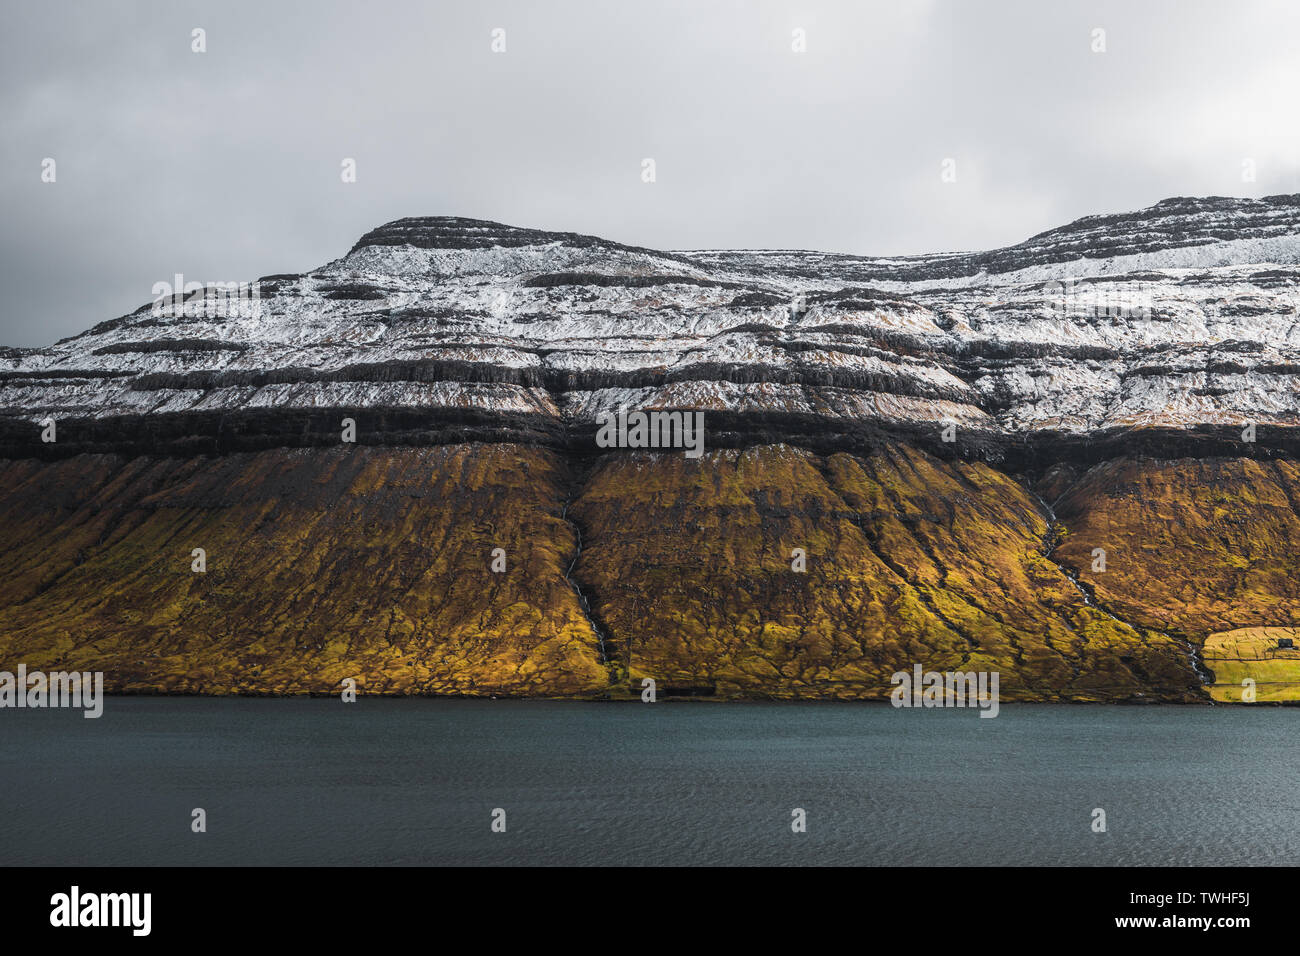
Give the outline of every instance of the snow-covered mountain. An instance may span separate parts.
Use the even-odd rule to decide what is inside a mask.
[[[1173,199],[1132,215],[1091,217],[996,252],[885,259],[793,251],[660,252],[590,237],[451,218],[402,219],[369,232],[343,257],[309,273],[259,279],[256,299],[199,286],[181,308],[170,295],[48,348],[0,355],[0,664],[104,673],[116,692],[330,694],[351,677],[369,693],[638,699],[647,676],[666,697],[885,699],[900,668],[999,672],[1003,700],[1239,700],[1249,677],[1263,702],[1300,699],[1300,658],[1281,643],[1300,628],[1300,335],[1300,196],[1259,200]],[[597,415],[621,407],[704,410],[704,454],[627,453],[597,444]]]
[[[883,259],[802,251],[661,252],[576,234],[545,232],[468,219],[441,217],[400,219],[365,234],[345,256],[306,274],[265,276],[242,302],[211,288],[180,303],[163,298],[45,349],[0,349],[0,431],[8,455],[39,447],[41,420],[56,419],[62,448],[237,439],[245,444],[307,444],[318,429],[336,436],[338,415],[353,414],[364,443],[517,439],[571,443],[589,441],[598,413],[619,407],[704,409],[713,444],[819,435],[849,439],[866,428],[938,434],[946,422],[990,454],[1040,436],[1078,441],[1155,429],[1178,432],[1259,425],[1259,442],[1289,441],[1300,415],[1300,194],[1260,199],[1171,199],[1134,213],[1088,217],[1007,248],[984,252]]]

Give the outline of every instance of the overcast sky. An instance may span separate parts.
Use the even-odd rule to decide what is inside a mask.
[[[0,40],[0,197],[4,211],[0,345],[42,346],[150,302],[153,284],[182,272],[188,281],[232,281],[313,268],[343,254],[365,230],[401,216],[453,214],[590,234],[658,248],[796,247],[876,255],[1000,247],[1090,213],[1134,209],[1173,195],[1257,196],[1299,190],[1300,4],[1289,2],[1010,2],[963,0],[822,3],[701,0],[462,2],[50,2],[7,3]],[[345,157],[357,160],[357,182],[340,182]],[[206,29],[206,53],[190,50],[195,27]],[[56,161],[56,182],[40,181],[46,157]],[[655,160],[656,182],[641,182],[644,158]],[[946,158],[955,159],[956,183],[940,179]],[[505,29],[505,53],[491,50],[495,28]],[[1105,29],[1105,53],[1092,52],[1096,28]],[[1242,181],[1245,159],[1255,162],[1256,182]],[[806,53],[794,53],[795,29],[805,31]]]

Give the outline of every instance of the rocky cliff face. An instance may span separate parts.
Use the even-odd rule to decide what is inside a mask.
[[[1174,199],[1132,214],[1089,217],[1001,251],[878,259],[795,251],[656,252],[591,237],[452,218],[401,219],[366,234],[346,256],[307,274],[264,277],[252,290],[201,289],[157,301],[46,349],[0,351],[1,563],[7,582],[0,661],[100,669],[117,689],[293,692],[332,689],[344,675],[386,692],[622,695],[648,675],[681,694],[882,697],[891,672],[915,663],[1002,671],[1004,695],[1028,699],[1203,699],[1214,685],[1214,653],[1235,676],[1246,653],[1272,654],[1271,630],[1300,625],[1300,596],[1295,592],[1300,278],[1300,196]],[[706,454],[612,450],[596,446],[598,417],[619,408],[703,411]],[[213,556],[205,574],[190,571],[193,547]],[[344,418],[355,420],[356,444],[341,442]],[[791,570],[793,548],[809,556],[806,571]],[[494,548],[505,552],[507,571],[490,570]],[[1095,548],[1107,551],[1107,570],[1093,573]]]

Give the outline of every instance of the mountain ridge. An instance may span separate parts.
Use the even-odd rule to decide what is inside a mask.
[[[1207,432],[1218,442],[1254,424],[1259,445],[1290,455],[1300,418],[1300,195],[1254,199],[1176,197],[1135,212],[1086,217],[1004,249],[891,259],[782,251],[662,252],[576,233],[544,231],[461,217],[405,217],[369,230],[343,257],[306,273],[264,276],[251,303],[209,285],[182,304],[162,298],[45,349],[0,350],[0,453],[15,456],[137,448],[153,434],[167,447],[222,449],[222,432],[257,436],[255,447],[331,443],[343,416],[357,419],[363,442],[415,444],[455,439],[547,441],[573,447],[588,441],[600,416],[621,406],[702,410],[722,425],[716,443],[730,446],[828,436],[850,449],[862,427],[910,439],[956,425],[961,455],[997,459],[1027,440],[1069,444],[1141,431],[1171,434],[1170,449]],[[42,448],[40,421],[60,421],[62,449]]]

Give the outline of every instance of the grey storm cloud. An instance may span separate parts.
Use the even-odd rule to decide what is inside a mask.
[[[887,255],[1001,246],[1091,213],[1133,209],[1176,195],[1257,196],[1300,190],[1297,184],[1300,6],[1287,2],[718,2],[525,2],[34,3],[8,7],[0,43],[0,190],[5,215],[0,345],[43,346],[149,302],[159,280],[233,281],[312,268],[342,255],[365,230],[401,216],[450,214],[584,233],[665,249],[787,247]],[[342,183],[339,164],[349,156],[357,163],[357,182]],[[191,52],[193,29],[206,30],[206,53]],[[46,157],[57,161],[57,182],[40,181]],[[656,160],[656,182],[640,180],[645,157]],[[941,182],[943,160],[955,160],[956,182]],[[505,53],[490,48],[496,28],[505,30]],[[792,50],[794,30],[803,30],[807,52]],[[1105,30],[1105,53],[1093,52],[1096,29]],[[1242,181],[1245,161],[1255,164],[1256,180]]]

